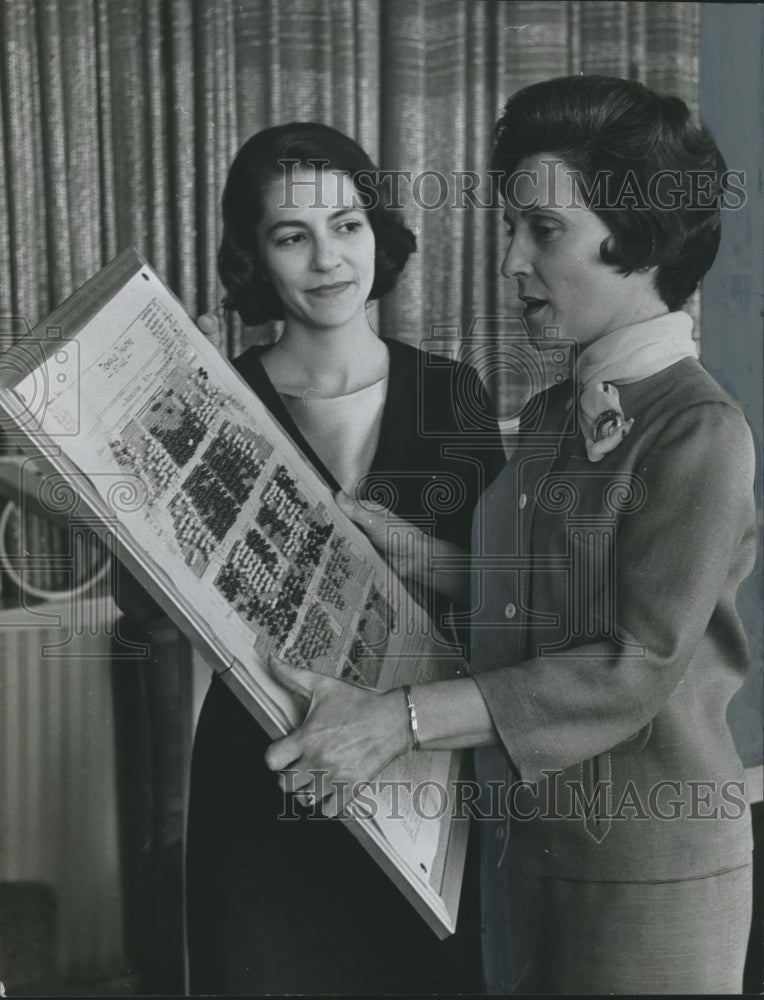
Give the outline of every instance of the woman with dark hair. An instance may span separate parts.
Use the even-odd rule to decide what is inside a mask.
[[[222,204],[224,227],[218,258],[220,275],[227,292],[227,307],[239,313],[246,325],[257,326],[271,319],[284,320],[286,308],[263,267],[262,250],[255,231],[265,211],[261,193],[278,177],[283,177],[283,185],[279,190],[285,208],[294,208],[299,192],[311,207],[334,206],[339,197],[338,182],[344,173],[353,179],[352,204],[362,210],[375,239],[375,271],[368,300],[379,299],[394,287],[410,255],[416,248],[415,236],[403,223],[400,213],[390,208],[379,172],[365,151],[353,140],[331,127],[317,123],[299,122],[264,129],[251,137],[240,149],[229,171]]]
[[[501,273],[518,282],[528,334],[543,356],[571,348],[570,380],[542,390],[526,404],[514,455],[481,499],[474,522],[471,677],[381,694],[353,691],[353,717],[330,752],[316,733],[335,724],[341,683],[276,665],[278,676],[309,703],[302,727],[268,749],[271,768],[296,767],[295,786],[311,788],[311,769],[351,783],[371,776],[397,754],[413,748],[475,747],[480,801],[484,973],[491,993],[739,993],[751,914],[751,830],[740,763],[724,713],[747,668],[746,638],[734,604],[738,586],[753,566],[756,541],[751,434],[740,411],[699,363],[690,317],[680,309],[713,261],[719,241],[721,204],[737,196],[716,146],[678,98],[659,96],[635,81],[583,76],[548,81],[523,89],[509,100],[497,128],[493,166],[501,176],[509,244]],[[356,726],[364,733],[366,756],[342,753],[357,742]],[[356,508],[353,515],[363,527],[369,514]]]
[[[283,319],[283,333],[273,345],[249,348],[233,364],[330,485],[358,497],[392,496],[396,515],[429,523],[436,538],[468,548],[472,505],[489,478],[504,464],[497,437],[479,462],[447,457],[444,446],[457,441],[474,418],[459,406],[459,385],[477,376],[444,358],[435,363],[409,344],[378,338],[367,315],[367,302],[391,290],[415,246],[415,238],[387,203],[374,165],[357,143],[330,127],[313,123],[292,123],[259,131],[242,146],[231,167],[223,198],[224,231],[218,262],[229,305],[248,325]],[[457,935],[441,943],[343,825],[316,816],[297,817],[263,761],[268,739],[221,681],[213,680],[203,706],[193,749],[187,859],[188,932],[192,992],[229,994],[471,992],[481,987],[476,868],[468,877]],[[454,504],[431,507],[433,486],[455,496]]]

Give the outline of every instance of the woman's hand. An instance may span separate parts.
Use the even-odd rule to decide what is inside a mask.
[[[338,506],[366,535],[400,579],[426,590],[434,590],[456,603],[466,603],[469,587],[469,556],[456,545],[423,532],[416,526],[381,506],[370,501],[357,501],[340,490],[335,497]]]
[[[319,800],[325,815],[336,816],[349,803],[360,783],[370,780],[391,761],[408,749],[408,719],[401,689],[380,693],[357,687],[323,675],[292,667],[271,656],[268,664],[274,678],[306,704],[307,712],[302,724],[290,734],[271,744],[264,757],[270,770],[286,772],[278,778],[282,788],[291,792],[301,791],[307,805]]]
[[[208,313],[199,316],[196,321],[198,327],[208,340],[220,353],[224,353],[226,331],[225,326],[216,315]]]

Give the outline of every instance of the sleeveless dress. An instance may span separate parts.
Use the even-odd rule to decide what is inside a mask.
[[[481,991],[478,873],[474,830],[468,854],[457,933],[442,943],[341,823],[326,819],[279,819],[285,804],[275,776],[262,760],[270,741],[221,681],[213,680],[203,706],[193,750],[187,851],[187,909],[192,993],[337,993],[347,995]],[[389,340],[390,378],[338,400],[278,396],[260,361],[261,348],[249,349],[235,366],[331,486],[349,488],[361,475],[367,495],[383,489],[399,516],[429,519],[435,534],[468,548],[472,506],[504,461],[495,424],[479,462],[468,456],[449,457],[446,446],[463,442],[470,415],[458,412],[456,380],[464,378],[464,367],[440,359],[430,365],[427,356],[405,344]],[[432,509],[432,485],[450,489],[455,501]]]

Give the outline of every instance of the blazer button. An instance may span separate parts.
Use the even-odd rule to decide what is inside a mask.
[[[506,619],[510,619],[514,618],[517,612],[516,605],[512,603],[508,603],[505,607],[504,611],[504,615]]]
[[[526,507],[527,503],[527,496],[525,493],[521,493],[518,499],[518,505],[520,510],[522,510]]]

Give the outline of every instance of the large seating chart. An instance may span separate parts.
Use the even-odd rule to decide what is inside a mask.
[[[295,665],[373,688],[459,675],[465,666],[359,531],[338,509],[329,489],[233,369],[199,331],[178,302],[134,250],[125,251],[0,360],[0,406],[11,416],[29,450],[48,459],[51,476],[72,485],[104,534],[117,541],[120,557],[273,736],[287,732],[300,721],[299,707],[269,675],[266,659],[271,652]],[[428,805],[426,788],[449,788],[458,773],[458,754],[441,752],[410,755],[395,762],[379,778],[418,782],[426,791],[400,818],[381,803],[374,819],[357,812],[348,822],[354,832],[441,937],[454,930],[466,834],[463,821],[437,816],[438,800]]]

